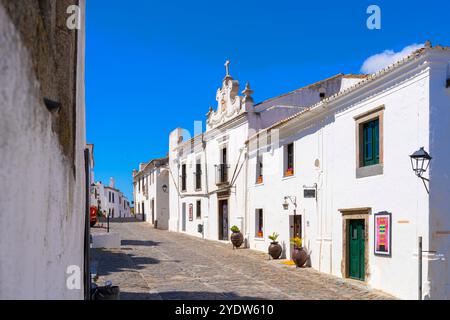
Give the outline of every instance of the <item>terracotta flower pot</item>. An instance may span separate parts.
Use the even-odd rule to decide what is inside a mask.
[[[268,251],[269,255],[274,259],[279,259],[282,253],[282,248],[280,244],[278,242],[274,241],[273,243],[272,241],[268,249]]]
[[[233,232],[231,235],[231,241],[233,245],[233,247],[238,248],[242,245],[244,241],[244,237],[242,233],[240,232]]]
[[[306,250],[302,247],[294,247],[294,250],[292,255],[292,259],[298,268],[299,267],[303,267],[308,259],[309,256]]]

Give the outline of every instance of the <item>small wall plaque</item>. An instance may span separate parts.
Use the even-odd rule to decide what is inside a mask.
[[[316,190],[314,189],[304,189],[304,198],[315,198],[316,196]]]

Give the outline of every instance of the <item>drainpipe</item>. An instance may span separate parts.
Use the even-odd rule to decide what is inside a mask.
[[[418,239],[418,300],[422,300],[422,236],[419,236]]]
[[[86,148],[84,151],[85,165],[85,189],[85,218],[84,257],[84,300],[90,300],[90,286],[91,282],[90,263],[90,183],[90,154],[89,149]]]
[[[205,176],[205,187],[207,203],[208,224],[208,228],[209,228],[209,224],[210,206],[209,187],[208,172],[208,165],[206,147],[206,142],[204,139],[204,134],[202,134],[202,145],[204,156],[205,162],[204,160]],[[205,222],[203,219],[202,237],[205,238]]]

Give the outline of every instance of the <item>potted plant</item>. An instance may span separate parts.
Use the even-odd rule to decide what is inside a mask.
[[[268,252],[270,256],[274,259],[279,259],[282,253],[282,249],[281,245],[277,242],[277,239],[279,236],[280,235],[274,232],[273,233],[273,234],[268,236],[268,238],[272,241],[268,249]]]
[[[230,228],[230,229],[232,232],[231,237],[231,241],[233,245],[233,249],[235,248],[239,248],[242,244],[244,240],[243,234],[241,233],[239,228],[235,225]]]
[[[261,175],[259,175],[257,180],[257,184],[262,184],[263,182],[263,176]]]
[[[302,243],[303,239],[299,237],[295,237],[291,239],[291,243],[294,245],[294,249],[292,255],[292,259],[298,268],[303,267],[306,262],[307,261],[309,256],[306,250],[302,247]]]
[[[288,168],[285,173],[285,176],[292,176],[294,171],[293,172],[293,168]]]

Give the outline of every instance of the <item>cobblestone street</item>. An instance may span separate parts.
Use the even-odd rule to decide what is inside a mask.
[[[232,250],[231,244],[225,244],[213,241],[204,240],[182,234],[158,230],[143,222],[115,222],[111,224],[111,231],[120,233],[123,246],[119,249],[92,249],[92,261],[97,268],[100,284],[109,279],[116,285],[120,285],[121,299],[277,299],[391,299],[394,298],[381,292],[369,289],[362,285],[320,273],[311,268],[298,268],[282,264],[280,260],[269,260],[267,254],[247,249]],[[98,232],[97,228],[92,232]]]

